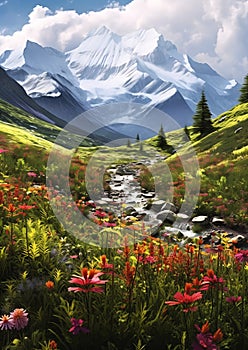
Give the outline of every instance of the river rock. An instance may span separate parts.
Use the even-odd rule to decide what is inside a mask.
[[[163,200],[157,200],[153,202],[152,205],[152,209],[157,212],[161,211],[161,209],[166,202]]]
[[[238,245],[242,245],[242,244],[246,243],[246,238],[242,235],[240,234],[232,238],[227,242],[232,243],[237,243]]]
[[[225,225],[225,220],[221,218],[217,217],[214,217],[211,222],[213,222],[211,223],[217,226],[221,225]]]
[[[167,202],[162,206],[161,211],[165,210],[169,210],[175,213],[176,213],[177,209],[176,207],[173,203]]]
[[[146,198],[150,199],[148,198],[153,198],[155,195],[155,193],[153,192],[150,192],[146,193],[142,193],[142,197]]]
[[[208,216],[203,216],[203,215],[201,216],[197,216],[192,219],[192,223],[199,224],[207,224],[208,222]]]
[[[134,212],[136,212],[137,213],[134,207],[132,206],[126,206],[128,207],[124,208],[125,213],[128,215],[129,215]]]
[[[166,221],[172,223],[175,221],[176,216],[174,212],[170,210],[164,210],[160,212],[159,212],[156,217],[159,220]]]
[[[178,213],[177,216],[178,219],[180,219],[180,221],[187,221],[191,218],[186,214],[182,213]]]

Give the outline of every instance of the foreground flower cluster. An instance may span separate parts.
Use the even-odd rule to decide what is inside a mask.
[[[125,217],[117,218],[97,207],[84,196],[84,184],[81,180],[81,173],[85,170],[82,165],[71,164],[79,167],[72,181],[72,188],[76,195],[75,207],[85,214],[94,213],[92,220],[105,230],[106,234],[119,244],[118,248],[91,246],[66,232],[56,219],[50,207],[46,187],[39,182],[42,176],[42,167],[30,166],[38,163],[30,151],[29,156],[33,162],[24,162],[18,149],[15,156],[17,160],[16,164],[9,163],[6,173],[0,180],[0,276],[1,280],[0,301],[0,350],[66,350],[70,349],[111,350],[214,349],[246,349],[248,336],[248,254],[246,249],[240,248],[235,242],[231,243],[227,235],[216,232],[212,233],[209,245],[204,244],[200,234],[183,246],[172,241],[170,234],[166,232],[161,239],[150,237],[143,226]],[[61,201],[67,221],[73,223],[73,217],[68,214],[68,203]],[[86,225],[81,227],[84,237],[93,234]],[[4,145],[1,157],[7,159],[9,153]],[[127,226],[131,236],[126,237],[122,233]],[[62,196],[57,190],[55,200]]]
[[[28,323],[28,313],[22,308],[16,308],[15,310],[10,313],[10,315],[8,315],[4,314],[0,319],[0,329],[3,330],[10,330],[15,329],[19,331],[20,330],[26,327]]]

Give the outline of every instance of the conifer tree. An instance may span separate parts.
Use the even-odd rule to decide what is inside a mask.
[[[188,136],[185,138],[187,139],[185,140],[190,139],[190,133],[188,128],[187,125],[185,125],[184,130],[185,135]]]
[[[138,133],[136,137],[136,142],[139,142],[140,141],[140,137]]]
[[[163,150],[165,150],[168,146],[166,139],[164,130],[162,124],[161,127],[158,133],[157,142],[157,146]]]
[[[200,133],[200,137],[203,137],[212,132],[214,128],[212,124],[211,115],[211,113],[207,103],[207,99],[206,99],[204,91],[202,91],[201,98],[197,105],[195,115],[194,113],[193,120],[194,120],[193,127],[193,131],[196,133]]]
[[[244,77],[244,82],[240,90],[241,94],[239,98],[239,102],[242,103],[248,103],[248,75],[246,75],[245,79]]]

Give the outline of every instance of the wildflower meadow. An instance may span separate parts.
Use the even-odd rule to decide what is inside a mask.
[[[1,172],[0,177],[0,274],[1,280],[0,309],[0,347],[4,350],[80,350],[110,350],[219,349],[246,349],[248,341],[248,252],[224,232],[212,232],[208,244],[204,241],[201,231],[185,244],[173,241],[167,234],[157,237],[150,236],[143,223],[126,217],[118,217],[95,206],[85,193],[84,174],[86,163],[75,158],[72,162],[70,184],[75,197],[75,207],[86,216],[91,211],[91,220],[105,230],[119,246],[114,248],[104,245],[90,245],[66,231],[56,218],[50,206],[49,195],[45,183],[45,167],[47,156],[46,150],[39,150],[39,155],[29,146],[9,147],[3,142],[4,146],[0,151]],[[59,190],[54,188],[62,212],[67,213],[67,204]],[[122,228],[129,228],[130,238],[122,234]],[[85,235],[90,229],[85,223],[84,228]],[[73,218],[68,214],[67,220],[73,222]],[[199,206],[206,198],[201,196]]]

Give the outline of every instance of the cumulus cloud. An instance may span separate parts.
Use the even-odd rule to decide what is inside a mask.
[[[13,48],[28,40],[35,41],[44,46],[51,46],[63,51],[68,51],[79,45],[84,35],[100,26],[105,25],[118,34],[125,34],[141,28],[146,29],[153,27],[165,36],[165,38],[174,42],[180,52],[185,52],[195,59],[208,63],[221,74],[228,78],[235,78],[241,81],[248,72],[247,62],[248,58],[248,51],[246,46],[248,27],[248,0],[192,0],[188,1],[174,0],[134,0],[125,6],[120,6],[118,1],[110,1],[108,7],[100,11],[80,14],[73,10],[68,11],[60,10],[52,13],[48,7],[37,5],[29,15],[29,22],[19,31],[10,36],[0,35],[0,51]]]

